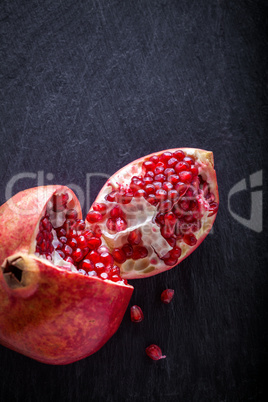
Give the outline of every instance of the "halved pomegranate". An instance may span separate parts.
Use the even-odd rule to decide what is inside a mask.
[[[92,230],[95,224],[102,233],[101,237],[120,269],[122,278],[139,278],[151,276],[172,268],[179,263],[195,250],[204,239],[211,229],[217,214],[219,202],[218,188],[212,152],[198,149],[182,148],[158,152],[144,157],[129,164],[114,174],[103,187],[87,215],[86,222],[86,227]]]
[[[67,364],[83,358],[95,352],[103,346],[119,327],[133,291],[133,287],[128,285],[126,280],[120,277],[120,271],[107,247],[102,244],[100,227],[87,228],[82,218],[79,202],[71,190],[63,186],[49,186],[30,189],[17,194],[0,207],[0,343],[12,349],[42,362],[52,364]]]

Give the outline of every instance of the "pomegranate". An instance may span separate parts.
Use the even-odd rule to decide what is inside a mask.
[[[122,278],[133,279],[151,276],[172,268],[188,256],[199,246],[211,229],[217,214],[219,202],[218,188],[212,152],[198,149],[182,148],[158,152],[144,157],[129,164],[114,174],[103,187],[89,211],[86,220],[86,227],[90,229],[93,225],[97,225],[101,232],[101,237],[120,269]]]
[[[126,279],[121,279],[119,267],[114,263],[114,258],[102,241],[100,228],[95,226],[87,229],[83,220],[79,203],[73,192],[65,186],[49,186],[30,189],[17,194],[0,207],[0,344],[42,362],[52,364],[67,364],[83,358],[95,352],[103,346],[119,327],[133,291],[133,287],[127,284]],[[97,213],[103,216],[106,210],[101,208],[94,212],[94,220]],[[121,221],[115,228],[121,227]]]

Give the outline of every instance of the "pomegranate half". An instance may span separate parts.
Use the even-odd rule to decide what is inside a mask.
[[[128,285],[126,280],[120,277],[120,270],[113,262],[113,257],[102,244],[101,233],[96,226],[93,230],[85,228],[85,223],[82,219],[80,204],[72,191],[65,186],[49,186],[29,189],[17,194],[0,207],[0,344],[44,363],[53,364],[67,364],[86,357],[100,349],[117,330],[122,320],[134,288]],[[95,256],[95,265],[91,260]]]
[[[217,214],[219,202],[218,188],[212,152],[193,148],[178,148],[159,152],[141,158],[127,165],[112,176],[103,187],[87,215],[86,221],[89,228],[96,223],[102,234],[103,242],[112,254],[115,261],[120,267],[122,277],[129,279],[148,277],[172,268],[183,260],[197,248],[207,235],[211,229]]]

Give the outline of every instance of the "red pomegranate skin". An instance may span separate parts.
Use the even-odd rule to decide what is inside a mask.
[[[132,286],[106,281],[96,277],[91,277],[57,267],[47,260],[34,256],[35,246],[35,239],[39,229],[39,222],[45,211],[47,203],[55,192],[66,192],[73,197],[69,207],[77,209],[79,219],[82,213],[79,202],[73,192],[65,186],[48,186],[26,190],[14,196],[0,208],[0,343],[13,350],[44,363],[56,365],[68,364],[88,356],[100,349],[117,330],[123,318],[133,291]],[[29,214],[21,214],[21,209],[32,212]]]
[[[33,256],[18,254],[25,262],[32,275],[30,285],[15,289],[10,288],[4,278],[3,271],[0,271],[0,341],[4,346],[44,363],[62,365],[76,361],[92,354],[99,350],[117,330],[122,320],[133,291],[133,287],[104,281],[98,278],[86,277],[80,274],[59,269],[53,266],[49,262],[41,261]]]

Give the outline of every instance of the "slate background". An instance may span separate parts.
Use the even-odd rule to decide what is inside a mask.
[[[104,178],[132,160],[155,151],[184,146],[204,148],[214,152],[221,202],[213,232],[197,250],[177,268],[149,279],[132,281],[135,290],[131,303],[141,305],[145,314],[145,321],[136,325],[130,322],[129,309],[118,332],[97,354],[67,366],[46,366],[0,346],[0,401],[106,401],[214,401],[260,401],[264,394],[264,378],[267,366],[267,332],[266,328],[267,272],[266,232],[257,233],[237,222],[228,211],[228,193],[237,182],[264,168],[265,138],[267,107],[267,8],[262,1],[223,0],[89,1],[10,1],[0,1],[0,89],[0,139],[1,203],[5,202],[5,192],[9,181],[20,172],[44,173],[44,183],[75,183],[86,193],[86,173],[99,173],[91,183],[91,202],[104,182]],[[233,211],[246,218],[250,217],[250,193],[245,191],[233,196],[231,205]],[[167,358],[158,362],[149,361],[143,350],[151,343],[159,344]],[[175,289],[175,298],[169,306],[162,305],[159,299],[161,291],[167,287]],[[12,192],[37,185],[36,179],[25,178],[16,182]]]

